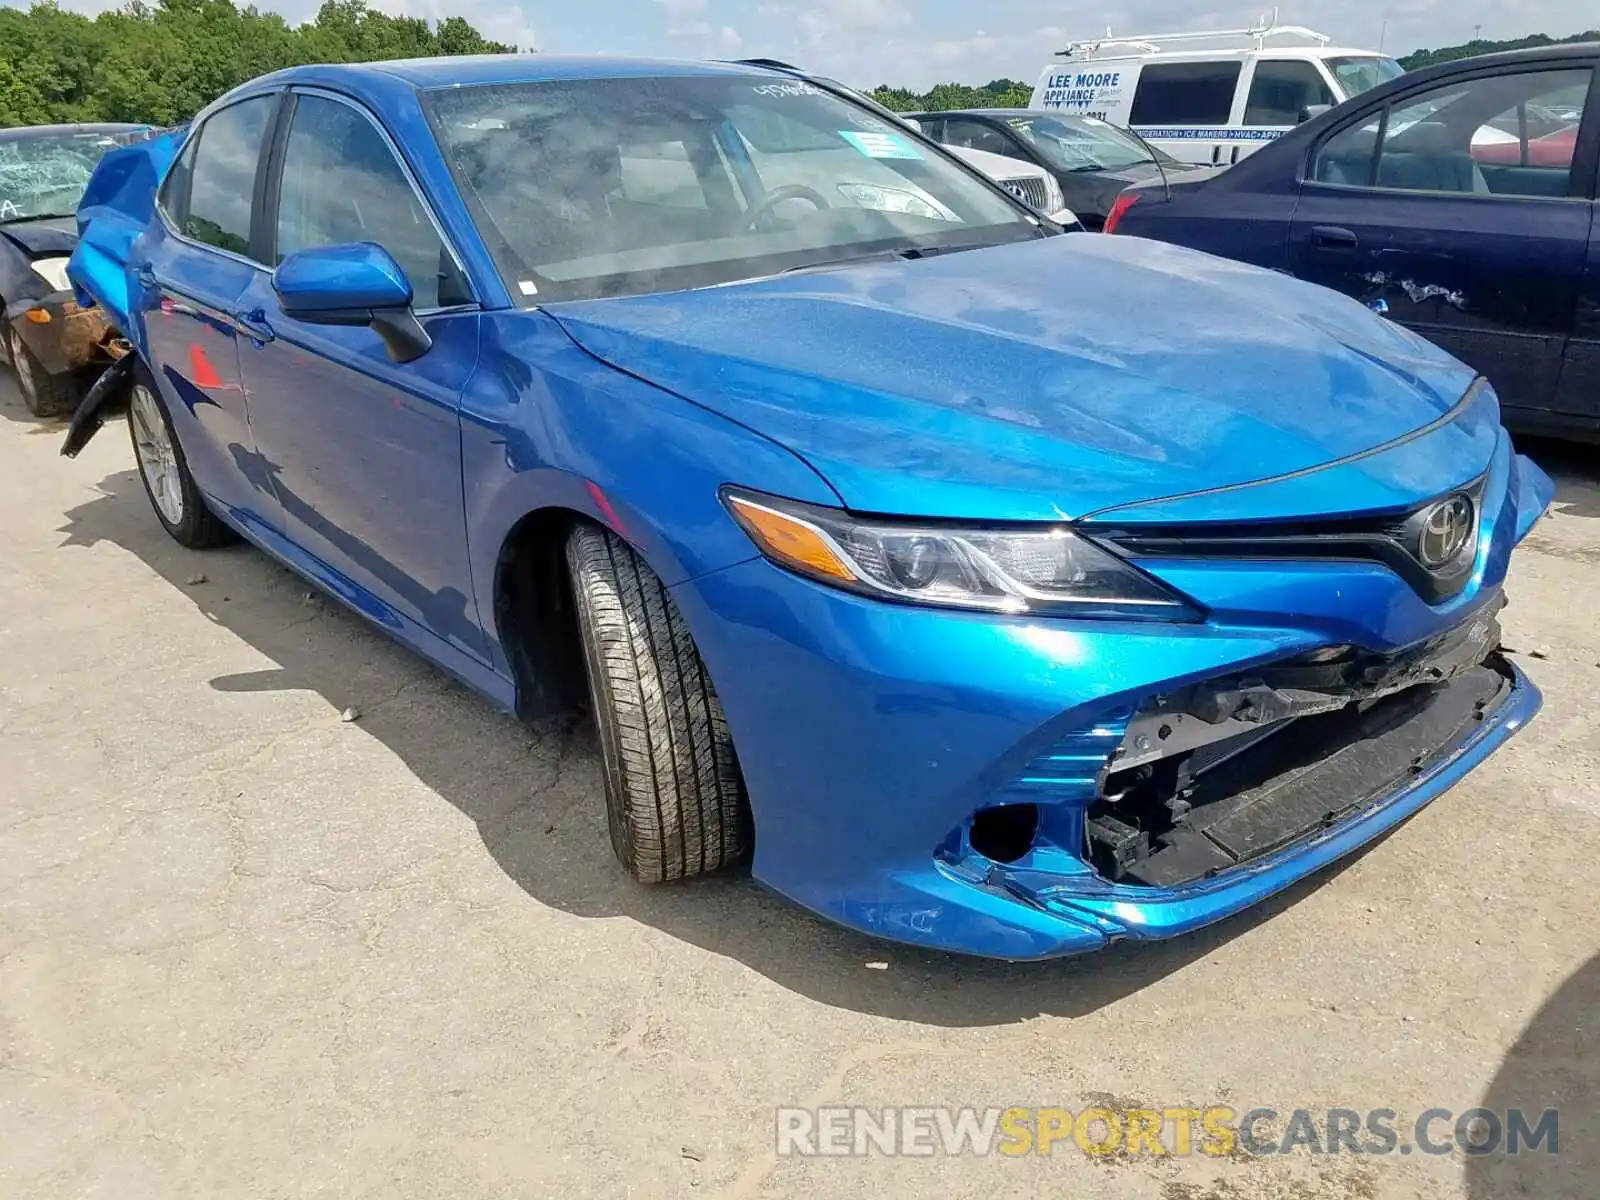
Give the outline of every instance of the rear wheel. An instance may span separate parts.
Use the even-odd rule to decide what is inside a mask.
[[[72,374],[50,375],[21,339],[15,329],[9,325],[4,329],[8,357],[16,375],[24,403],[30,413],[37,417],[51,417],[71,413],[81,397],[80,381]]]
[[[643,882],[662,882],[714,871],[736,862],[751,844],[751,827],[744,787],[723,712],[683,617],[659,580],[623,540],[595,525],[583,524],[569,535],[567,553],[603,758],[609,829],[614,852],[630,873]]]
[[[128,423],[141,478],[157,518],[173,539],[186,547],[198,549],[209,548],[233,542],[237,536],[210,511],[194,480],[161,399],[145,377],[136,375],[129,398]]]

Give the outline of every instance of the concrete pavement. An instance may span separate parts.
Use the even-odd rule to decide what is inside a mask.
[[[1561,480],[1560,501],[1515,564],[1506,636],[1547,696],[1542,716],[1489,764],[1368,853],[1255,913],[1180,942],[1040,966],[1007,966],[913,953],[829,928],[739,879],[647,890],[625,879],[607,847],[593,734],[566,721],[529,729],[494,711],[250,549],[189,553],[168,540],[148,510],[120,422],[73,462],[56,457],[62,427],[29,419],[5,378],[0,396],[0,1197],[843,1197],[1310,1198],[1589,1196],[1600,1173],[1600,920],[1600,737],[1595,723],[1600,675],[1600,455],[1539,449]],[[1426,1108],[1562,1108],[1560,1154],[1474,1160],[1456,1154],[1089,1158],[1066,1139],[1047,1157],[779,1158],[773,1115],[777,1105],[1205,1107],[1397,1109],[1404,1123]]]

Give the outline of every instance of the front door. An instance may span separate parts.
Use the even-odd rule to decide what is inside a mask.
[[[479,321],[464,275],[387,138],[366,111],[330,93],[296,92],[279,166],[267,189],[274,263],[296,251],[352,242],[377,242],[392,254],[412,282],[415,311],[435,344],[409,364],[392,361],[379,335],[369,328],[305,324],[283,314],[267,275],[254,281],[241,302],[249,327],[239,342],[254,435],[283,511],[287,536],[328,569],[323,576],[347,601],[414,642],[436,639],[483,662],[487,649],[470,580],[460,457],[459,397],[476,363]]]
[[[241,523],[274,522],[275,501],[263,478],[252,473],[253,449],[239,365],[236,316],[239,298],[264,269],[252,259],[250,240],[257,168],[279,96],[272,94],[250,98],[213,113],[191,136],[163,185],[160,201],[163,218],[139,241],[132,259],[151,367],[198,486]]]
[[[1574,172],[1572,147],[1591,86],[1591,66],[1497,69],[1401,95],[1383,107],[1362,113],[1322,141],[1313,153],[1291,231],[1290,254],[1294,274],[1336,288],[1380,308],[1488,376],[1508,409],[1543,410],[1552,405],[1584,267],[1591,218],[1590,177]]]

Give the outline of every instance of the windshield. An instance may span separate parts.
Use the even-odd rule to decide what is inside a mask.
[[[1355,57],[1329,58],[1327,62],[1343,92],[1346,100],[1403,74],[1405,70],[1393,59],[1381,57],[1364,56]]]
[[[512,293],[522,304],[709,286],[857,256],[938,252],[1043,236],[1024,210],[913,135],[862,107],[806,82],[747,75],[568,80],[446,89],[427,94],[431,118],[452,171]]]
[[[56,133],[18,136],[0,140],[0,221],[72,215],[96,164],[106,151],[121,144],[118,138],[103,132]]]
[[[1099,119],[1049,116],[1007,118],[1007,125],[1031,144],[1056,169],[1071,171],[1115,171],[1155,160],[1149,148],[1137,138]]]

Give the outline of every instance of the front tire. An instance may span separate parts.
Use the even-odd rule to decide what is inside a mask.
[[[30,414],[40,419],[70,414],[81,399],[80,380],[71,372],[51,376],[26,345],[13,327],[7,326],[4,331],[7,345],[7,357],[16,375],[19,391]]]
[[[128,404],[128,425],[141,480],[156,516],[169,535],[180,544],[191,549],[211,548],[236,541],[236,535],[210,509],[195,482],[163,402],[148,378],[141,370],[134,375]]]
[[[608,823],[614,853],[635,879],[652,884],[720,870],[741,858],[752,841],[747,797],[722,709],[684,619],[660,580],[627,544],[607,530],[585,523],[571,532],[566,550],[603,759]]]

